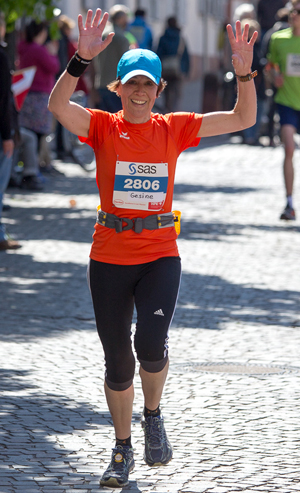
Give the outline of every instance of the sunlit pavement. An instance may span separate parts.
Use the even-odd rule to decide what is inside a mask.
[[[182,230],[178,240],[183,269],[180,297],[170,333],[170,371],[162,402],[167,431],[174,448],[174,459],[166,467],[150,468],[143,461],[143,437],[140,420],[143,403],[137,364],[135,399],[132,430],[136,466],[124,491],[165,493],[300,492],[299,409],[300,387],[300,278],[299,274],[300,240],[299,220],[288,224],[278,220],[285,203],[282,176],[282,148],[245,146],[220,138],[221,146],[211,146],[211,140],[203,141],[197,149],[184,153],[179,160],[174,196],[174,208],[182,211]],[[4,214],[8,230],[23,245],[19,251],[0,252],[1,348],[0,493],[34,493],[115,491],[99,487],[99,480],[110,459],[114,436],[103,390],[103,354],[96,332],[91,301],[86,281],[86,270],[98,200],[94,172],[87,173],[76,164],[55,162],[55,166],[64,174],[47,177],[44,193],[31,193],[9,188],[5,202],[13,208]],[[300,179],[296,168],[295,207],[300,215]],[[295,162],[300,160],[298,149]]]

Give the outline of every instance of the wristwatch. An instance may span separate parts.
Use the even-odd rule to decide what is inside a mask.
[[[254,71],[244,76],[240,76],[236,75],[237,78],[242,82],[246,82],[251,80],[255,77],[257,76],[257,70]]]

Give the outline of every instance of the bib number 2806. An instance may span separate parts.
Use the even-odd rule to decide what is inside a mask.
[[[125,180],[124,188],[126,189],[147,190],[151,190],[155,191],[159,190],[160,186],[160,184],[159,180],[156,180],[152,181],[147,179],[143,180],[138,178],[134,179],[129,178]]]
[[[113,203],[115,207],[140,210],[156,211],[160,211],[163,207],[166,197],[168,182],[168,163],[158,162],[160,163],[147,163],[124,161],[116,161],[115,176],[113,195]]]

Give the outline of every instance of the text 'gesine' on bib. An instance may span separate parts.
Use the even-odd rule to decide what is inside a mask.
[[[161,210],[165,201],[168,183],[168,163],[144,163],[117,161],[116,163],[114,188],[113,197],[113,203],[116,207],[121,208],[135,209],[153,211],[157,211]]]

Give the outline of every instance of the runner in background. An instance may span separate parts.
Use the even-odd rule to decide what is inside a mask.
[[[283,169],[285,189],[287,200],[286,205],[280,217],[283,220],[295,220],[296,216],[293,201],[294,168],[293,163],[293,159],[295,146],[294,137],[296,133],[300,131],[300,45],[299,41],[300,33],[300,0],[292,0],[289,18],[290,27],[279,31],[272,34],[269,46],[269,50],[268,59],[270,63],[269,68],[269,75],[277,91],[275,96],[275,100],[280,119],[281,135],[281,139],[284,146],[284,156]]]

